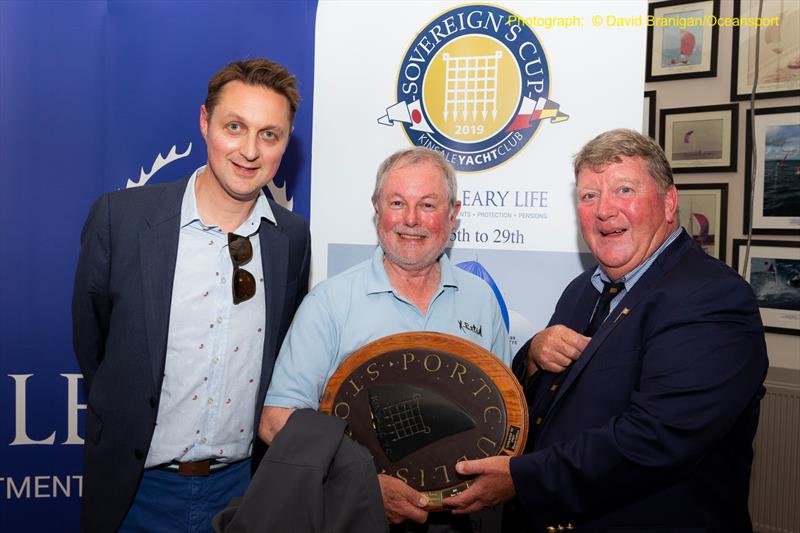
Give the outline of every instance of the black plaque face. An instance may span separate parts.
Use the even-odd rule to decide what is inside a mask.
[[[370,450],[375,460],[378,471],[401,479],[430,498],[432,509],[441,508],[441,498],[460,493],[469,485],[469,479],[456,473],[454,467],[458,460],[482,458],[501,454],[516,455],[522,452],[526,434],[527,410],[522,391],[508,368],[488,351],[460,338],[434,333],[407,333],[376,340],[352,355],[335,373],[323,395],[320,410],[349,421],[350,435]]]

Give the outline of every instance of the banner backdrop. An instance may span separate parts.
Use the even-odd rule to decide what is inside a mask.
[[[264,55],[283,64],[299,78],[302,99],[292,139],[272,192],[308,218],[312,105],[315,1],[145,1],[0,1],[0,211],[3,257],[0,269],[0,531],[78,532],[85,395],[71,344],[70,301],[81,228],[93,200],[104,191],[183,178],[206,161],[206,148],[199,130],[199,113],[209,78],[230,60]]]
[[[591,264],[576,224],[574,182],[570,159],[586,141],[603,131],[617,127],[641,128],[645,27],[631,23],[646,13],[646,2],[551,1],[486,3],[424,2],[379,2],[339,1],[319,4],[316,38],[312,213],[314,280],[338,272],[370,256],[376,242],[371,201],[377,165],[393,151],[413,144],[440,150],[458,171],[460,211],[458,228],[451,237],[453,262],[488,279],[506,313],[513,349],[546,323],[565,284]]]
[[[450,253],[456,263],[487,280],[505,308],[514,343],[544,324],[566,281],[588,264],[575,222],[570,156],[590,137],[607,128],[641,125],[645,30],[642,26],[592,25],[593,17],[628,19],[645,14],[646,2],[506,2],[497,5],[444,2],[246,1],[5,1],[0,2],[0,223],[3,249],[0,281],[0,531],[77,531],[85,402],[82,379],[71,349],[70,299],[81,228],[92,200],[105,191],[179,179],[205,162],[205,145],[199,132],[199,111],[209,78],[226,63],[239,58],[265,56],[284,64],[299,77],[302,100],[293,136],[271,194],[312,222],[314,282],[367,257],[376,242],[370,200],[377,164],[394,150],[415,144],[441,149],[458,170],[463,209]]]

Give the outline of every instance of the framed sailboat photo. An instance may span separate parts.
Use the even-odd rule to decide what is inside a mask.
[[[656,138],[656,90],[644,91],[643,114],[643,119],[642,134],[646,135],[655,140]]]
[[[710,183],[706,184],[676,184],[679,194],[679,208],[678,212],[680,223],[694,240],[710,255],[722,261],[726,260],[728,184],[724,183]]]
[[[749,256],[746,252],[747,239],[733,239],[733,266],[740,275],[751,284],[756,296],[765,331],[769,332],[796,335],[800,335],[800,242],[761,240],[752,240]]]
[[[696,1],[670,0],[670,1],[651,3],[648,7],[648,21],[657,21],[652,24],[648,23],[646,69],[646,81],[649,82],[708,77],[715,77],[717,68],[717,52],[719,25],[709,23],[719,16],[720,0],[700,0]]]
[[[743,233],[747,233],[752,219],[753,234],[800,235],[800,106],[755,109],[755,120],[747,110],[744,212]],[[753,166],[752,148],[755,144],[755,166]],[[753,197],[751,211],[751,193]]]
[[[701,172],[715,172],[736,171],[737,157],[738,104],[725,104],[721,105],[665,109],[660,110],[659,131],[659,142],[666,154],[674,173]]]
[[[731,94],[732,101],[749,99],[756,79],[756,51],[758,47],[758,75],[755,99],[800,96],[800,3],[796,0],[771,0],[763,2],[761,12],[762,24],[758,43],[756,39],[756,26],[733,26]],[[754,19],[759,16],[759,0],[742,0],[734,3],[734,19],[750,18]]]

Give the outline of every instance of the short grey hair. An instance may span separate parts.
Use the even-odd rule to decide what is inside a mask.
[[[623,156],[632,157],[641,157],[647,164],[649,173],[656,183],[660,192],[665,193],[674,183],[672,171],[665,154],[661,147],[651,138],[633,130],[625,129],[615,129],[600,134],[586,144],[574,157],[573,167],[576,180],[580,171],[587,167],[595,172],[600,172],[612,163],[620,163]]]
[[[377,207],[382,189],[384,179],[389,172],[395,168],[415,164],[421,162],[430,162],[440,170],[444,180],[451,212],[455,207],[457,200],[457,177],[454,169],[441,153],[431,149],[420,147],[412,147],[395,152],[382,162],[378,168],[372,200],[373,204]]]

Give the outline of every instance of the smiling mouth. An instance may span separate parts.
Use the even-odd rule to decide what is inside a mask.
[[[236,168],[245,172],[250,173],[254,172],[259,168],[257,167],[248,167],[232,162],[232,163]]]
[[[627,230],[623,229],[619,229],[615,230],[606,232],[604,231],[600,231],[601,236],[605,237],[624,234],[623,233]]]

